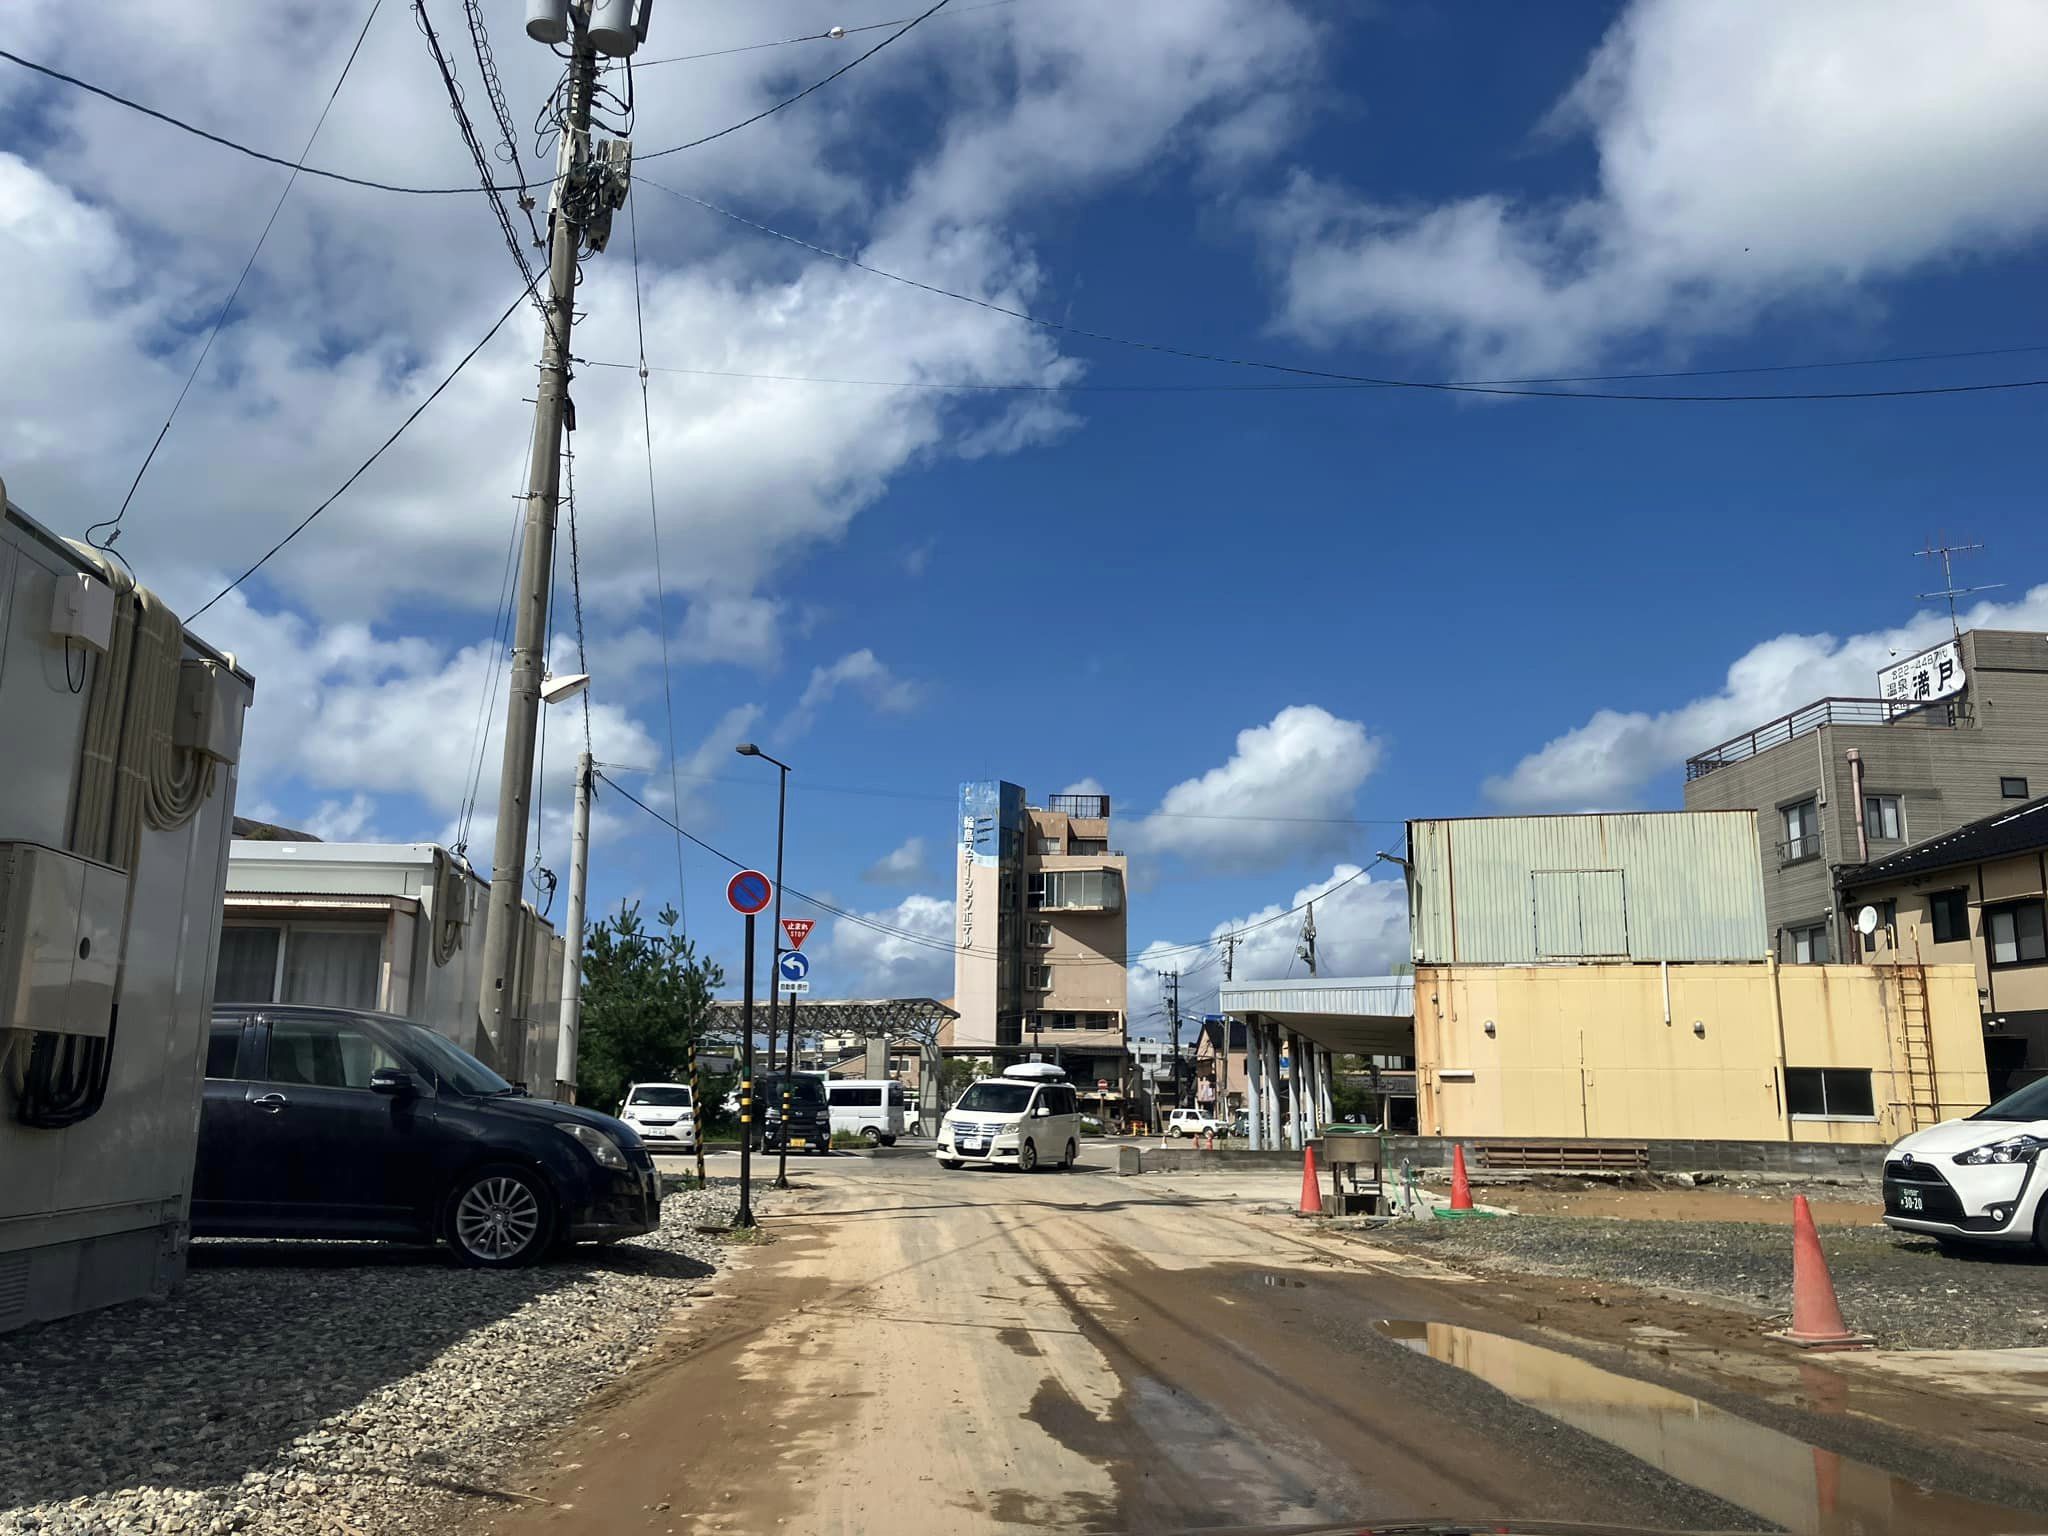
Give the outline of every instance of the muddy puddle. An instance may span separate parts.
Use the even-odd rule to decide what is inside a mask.
[[[1606,1371],[1564,1353],[1507,1337],[1445,1324],[1388,1319],[1377,1325],[1382,1334],[1415,1351],[1467,1372],[1552,1418],[1571,1425],[1686,1483],[1803,1536],[1904,1536],[1908,1532],[1960,1536],[2048,1530],[2048,1519],[1928,1489],[1876,1467],[1798,1440],[1676,1391]]]

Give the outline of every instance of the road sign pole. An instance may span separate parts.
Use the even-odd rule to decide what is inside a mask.
[[[751,1206],[751,1155],[752,1087],[754,1056],[753,1006],[754,1002],[755,920],[753,912],[744,916],[743,997],[743,1059],[740,1088],[740,1204],[733,1223],[735,1227],[750,1228],[757,1225]]]

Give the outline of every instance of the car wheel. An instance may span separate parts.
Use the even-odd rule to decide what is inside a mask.
[[[2037,1203],[2034,1230],[2034,1240],[2036,1248],[2044,1255],[2048,1255],[2048,1195],[2044,1195]]]
[[[555,1225],[554,1200],[540,1176],[522,1169],[499,1165],[473,1172],[457,1185],[448,1203],[447,1236],[461,1262],[476,1267],[511,1268],[536,1262],[553,1245]]]
[[[1070,1170],[1075,1166],[1078,1158],[1078,1148],[1075,1140],[1069,1139],[1066,1145],[1064,1160],[1061,1165],[1063,1169]]]
[[[892,1147],[897,1142],[897,1137],[893,1135],[882,1135],[880,1138],[881,1145],[888,1147]]]
[[[1179,1138],[1183,1133],[1181,1127],[1178,1123],[1173,1123],[1168,1126],[1167,1134],[1175,1138]]]
[[[958,1170],[963,1165],[959,1160],[945,1159],[939,1159],[940,1166],[949,1170]]]
[[[1034,1140],[1026,1139],[1020,1148],[1018,1162],[1019,1171],[1027,1173],[1034,1172],[1038,1166],[1038,1155]]]
[[[884,1139],[878,1129],[874,1127],[863,1128],[862,1136],[868,1147],[872,1148],[882,1144]]]

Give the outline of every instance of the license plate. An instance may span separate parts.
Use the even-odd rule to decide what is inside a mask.
[[[1902,1188],[1897,1191],[1900,1211],[1921,1212],[1925,1209],[1922,1193],[1918,1189]]]
[[[791,1142],[791,1146],[799,1148],[807,1147],[809,1143],[805,1137],[794,1137]]]
[[[962,1141],[957,1144],[961,1152],[980,1152],[986,1149],[987,1143],[982,1141]]]

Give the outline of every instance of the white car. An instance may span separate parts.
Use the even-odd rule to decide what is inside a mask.
[[[1165,1133],[1170,1136],[1204,1135],[1221,1131],[1220,1123],[1209,1113],[1196,1109],[1176,1109],[1169,1113],[1165,1122]]]
[[[1884,1167],[1884,1221],[1897,1230],[1932,1236],[1944,1243],[2032,1243],[2048,1252],[2048,1124],[2048,1077],[2032,1082],[1970,1118],[1945,1122],[1904,1138],[1891,1149]]]
[[[941,1166],[954,1170],[965,1165],[1008,1165],[1028,1173],[1048,1164],[1070,1169],[1077,1162],[1081,1125],[1076,1092],[1060,1067],[1046,1063],[1023,1063],[1006,1068],[1000,1077],[977,1079],[942,1120],[934,1155]]]
[[[618,1116],[634,1129],[651,1150],[693,1152],[698,1148],[698,1134],[691,1088],[685,1084],[658,1082],[631,1084]]]

